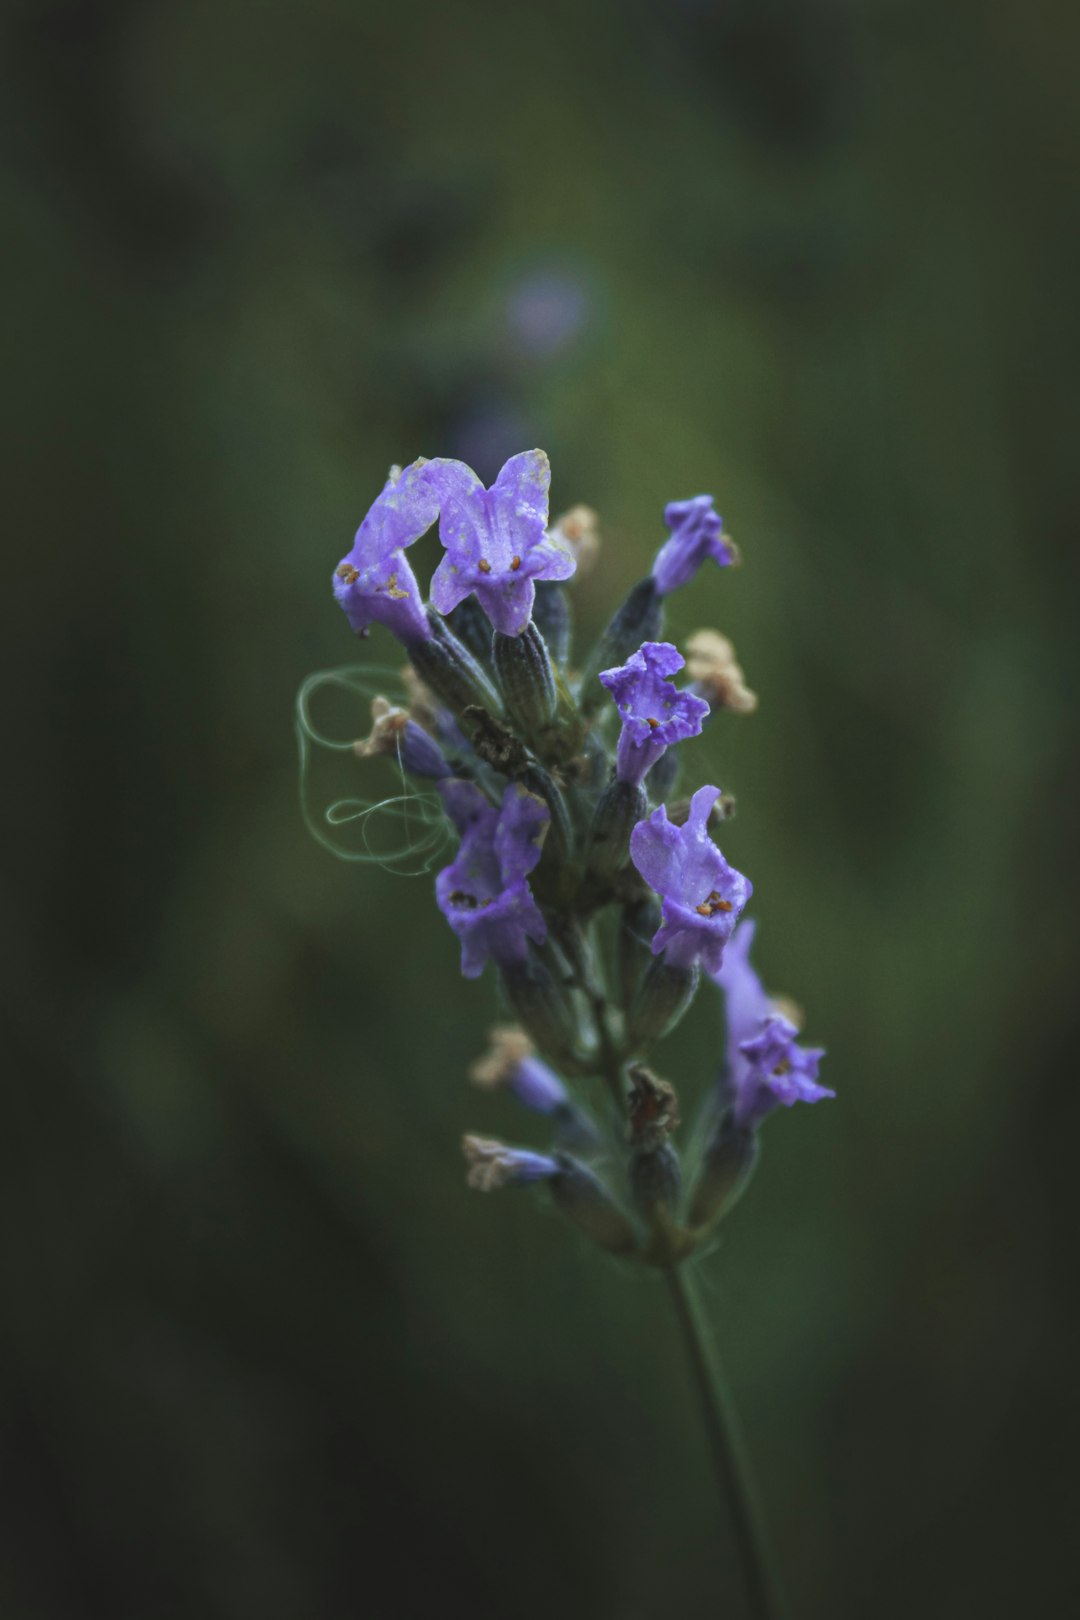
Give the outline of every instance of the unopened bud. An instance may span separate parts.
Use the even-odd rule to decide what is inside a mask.
[[[580,682],[580,705],[588,713],[598,707],[604,696],[604,690],[597,678],[601,671],[620,666],[646,642],[659,641],[663,618],[663,604],[651,574],[633,587],[605,630],[589,657]]]
[[[648,789],[650,797],[655,804],[666,802],[677,786],[681,774],[682,758],[681,751],[674,747],[669,747],[652,767],[648,775]]]
[[[536,626],[531,620],[520,636],[513,636],[495,631],[493,643],[494,665],[508,712],[528,736],[535,736],[548,727],[556,715],[557,699],[554,672],[546,643]]]
[[[658,1147],[636,1151],[632,1157],[629,1171],[631,1188],[636,1205],[646,1217],[652,1219],[662,1210],[673,1218],[678,1204],[681,1188],[681,1172],[678,1154],[671,1142],[662,1142]]]
[[[677,1025],[692,1001],[698,985],[700,971],[697,965],[685,967],[668,962],[663,955],[654,956],[641,984],[629,1021],[630,1039],[635,1047],[644,1047],[668,1033]]]
[[[597,1244],[611,1253],[623,1255],[632,1253],[638,1246],[638,1239],[633,1224],[616,1203],[607,1188],[592,1170],[568,1155],[557,1154],[559,1172],[550,1182],[551,1193],[559,1209]]]
[[[743,1192],[756,1166],[759,1153],[757,1132],[736,1126],[729,1111],[718,1125],[705,1152],[692,1195],[690,1217],[691,1226],[698,1229],[711,1226],[730,1210]]]
[[[474,595],[469,595],[448,615],[446,620],[454,634],[482,665],[490,666],[492,654],[492,640],[493,634],[491,622]]]
[[[621,913],[617,938],[617,964],[621,1006],[624,1012],[633,1006],[644,974],[652,962],[651,939],[661,926],[662,914],[660,902],[654,894],[650,892],[644,895],[637,896],[625,903]]]
[[[502,981],[509,1001],[519,1022],[537,1049],[554,1064],[568,1072],[574,1072],[577,1065],[577,1028],[572,1006],[564,989],[537,956],[529,955],[520,961],[502,964]]]
[[[570,656],[572,635],[572,618],[569,596],[563,586],[555,582],[540,581],[536,586],[536,594],[533,609],[533,621],[546,642],[552,659],[557,666],[564,668]]]
[[[429,609],[429,620],[435,632],[430,640],[412,642],[409,648],[411,662],[419,678],[454,715],[461,715],[469,705],[481,705],[497,715],[503,710],[499,695],[480,665],[437,613]]]
[[[590,875],[600,878],[609,877],[626,865],[629,859],[629,839],[634,826],[646,817],[648,810],[647,798],[644,786],[615,778],[606,787],[598,800],[592,824],[587,864]]]

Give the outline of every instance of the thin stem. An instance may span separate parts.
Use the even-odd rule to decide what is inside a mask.
[[[624,1116],[626,1109],[626,1095],[623,1082],[621,1061],[608,1022],[606,992],[597,981],[593,948],[577,924],[572,924],[562,933],[562,941],[575,974],[576,982],[588,1001],[598,1043],[596,1072],[603,1078],[619,1115]]]
[[[692,1275],[683,1267],[672,1265],[664,1269],[699,1396],[717,1481],[731,1513],[738,1548],[749,1613],[753,1620],[780,1620],[784,1607],[738,1420]]]

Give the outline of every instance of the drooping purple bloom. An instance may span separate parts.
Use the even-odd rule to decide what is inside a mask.
[[[334,594],[344,610],[353,631],[364,636],[373,622],[383,623],[405,645],[430,639],[432,633],[415,576],[405,556],[405,548],[413,544],[432,526],[438,514],[438,501],[425,477],[428,464],[421,458],[403,470],[393,469],[384,488],[359,527],[352,547],[333,575]]]
[[[713,979],[724,992],[727,1028],[727,1089],[733,1099],[735,1125],[752,1129],[778,1105],[792,1106],[797,1101],[813,1102],[836,1094],[817,1084],[818,1067],[825,1050],[798,1046],[796,1025],[780,1012],[778,1003],[770,997],[749,960],[756,924],[746,919],[737,926]]]
[[[525,960],[529,939],[540,945],[546,937],[547,925],[531,893],[526,877],[540,859],[542,840],[551,816],[545,804],[518,784],[509,785],[499,809],[478,801],[473,794],[451,793],[448,811],[463,833],[456,859],[436,877],[436,897],[441,910],[462,943],[461,970],[466,978],[479,977],[489,957],[502,967]],[[445,804],[450,783],[440,784]]]
[[[684,664],[684,659],[670,643],[647,642],[620,667],[602,672],[599,678],[613,697],[622,722],[617,754],[617,775],[622,781],[637,785],[672,744],[699,734],[709,711],[708,702],[692,693],[676,689],[671,678]]]
[[[471,593],[475,594],[496,630],[512,636],[520,635],[530,621],[537,580],[563,581],[572,575],[576,565],[572,550],[560,536],[547,533],[550,468],[545,452],[533,449],[507,460],[490,490],[465,463],[441,458],[426,463],[426,486],[436,498],[440,512],[440,536],[446,551],[431,581],[431,601],[442,615],[450,612]]]
[[[665,508],[664,519],[670,531],[669,537],[658,553],[653,567],[653,577],[659,596],[665,596],[690,581],[706,558],[711,557],[721,566],[729,566],[735,559],[735,550],[722,533],[722,520],[716,511],[712,495],[700,495],[687,500],[669,503]]]
[[[725,946],[752,892],[751,881],[730,866],[708,834],[709,814],[721,790],[705,785],[692,796],[689,818],[683,827],[670,823],[664,805],[634,827],[630,840],[630,854],[636,869],[662,899],[662,924],[650,943],[654,956],[663,952],[670,965],[687,969],[699,962],[712,974],[720,968]]]
[[[498,1140],[468,1134],[463,1140],[463,1150],[469,1166],[467,1185],[475,1189],[486,1192],[508,1185],[528,1185],[538,1181],[552,1179],[560,1174],[560,1165],[554,1158],[527,1150],[512,1148]]]
[[[824,1048],[802,1048],[797,1043],[798,1029],[780,1013],[766,1018],[759,1034],[741,1043],[740,1049],[749,1066],[735,1104],[735,1121],[737,1125],[753,1127],[778,1105],[791,1106],[800,1101],[811,1102],[836,1096],[834,1092],[817,1083],[817,1075]]]
[[[354,751],[361,759],[383,756],[396,757],[403,768],[415,775],[437,781],[450,778],[452,774],[451,765],[436,739],[413,719],[409,711],[393,705],[384,697],[378,696],[372,702],[373,729],[369,737],[354,744]]]
[[[565,1086],[555,1073],[536,1053],[532,1044],[518,1026],[496,1026],[490,1033],[489,1051],[471,1066],[470,1077],[476,1085],[489,1089],[506,1089],[524,1106],[532,1111],[549,1115],[570,1104]]]

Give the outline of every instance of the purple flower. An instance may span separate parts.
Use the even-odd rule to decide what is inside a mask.
[[[700,697],[674,687],[671,678],[685,663],[674,645],[648,641],[620,667],[602,672],[599,678],[613,697],[622,721],[617,757],[617,778],[637,786],[649,771],[671,744],[699,734],[710,705]]]
[[[440,613],[447,614],[474,592],[496,630],[512,636],[520,635],[530,621],[537,580],[565,580],[573,574],[576,562],[567,542],[547,532],[550,469],[546,453],[535,449],[508,459],[490,490],[463,462],[437,458],[425,465],[426,486],[439,502],[440,534],[446,553],[436,570],[431,583],[431,600]]]
[[[711,974],[720,968],[724,947],[753,890],[749,880],[730,866],[708,834],[709,813],[721,790],[705,785],[693,795],[688,821],[681,827],[670,823],[664,805],[634,827],[630,841],[631,859],[642,877],[662,897],[662,925],[650,943],[654,956],[663,951],[668,964],[687,969],[700,961]]]
[[[467,1134],[463,1139],[463,1150],[469,1166],[467,1186],[486,1192],[508,1185],[526,1185],[542,1180],[554,1178],[560,1174],[560,1165],[554,1158],[527,1150],[512,1148],[498,1140]]]
[[[371,704],[373,727],[370,737],[354,743],[354,751],[359,758],[386,756],[396,757],[404,769],[415,775],[438,781],[452,776],[450,763],[436,739],[417,723],[407,710],[394,706],[385,697],[377,696]]]
[[[654,563],[653,578],[659,596],[665,596],[690,581],[706,558],[710,556],[722,567],[734,563],[736,554],[732,545],[722,534],[722,521],[715,509],[713,496],[700,495],[687,500],[669,503],[665,508],[664,519],[670,531],[670,537],[661,548]]]
[[[424,469],[429,465],[422,458],[403,470],[393,468],[386,484],[359,527],[352,548],[334,572],[333,591],[356,634],[365,635],[372,622],[381,622],[405,645],[432,637],[417,582],[403,551],[428,531],[438,515],[438,502],[427,481]]]
[[[798,1031],[793,1023],[779,1013],[766,1018],[759,1034],[741,1043],[740,1050],[749,1065],[735,1103],[735,1121],[737,1125],[753,1127],[778,1105],[791,1106],[800,1101],[809,1102],[834,1097],[836,1093],[817,1084],[817,1072],[825,1049],[803,1048],[797,1044]]]
[[[777,1105],[791,1106],[798,1101],[812,1102],[836,1095],[815,1082],[824,1049],[801,1048],[796,1042],[796,1025],[779,1011],[779,1003],[769,996],[749,960],[756,924],[745,920],[736,928],[719,969],[712,975],[726,997],[728,1087],[734,1099],[734,1121],[737,1126],[754,1129]]]
[[[462,943],[461,972],[468,978],[479,977],[489,957],[502,967],[525,960],[529,938],[539,945],[546,938],[547,926],[528,886],[527,875],[540,859],[542,840],[550,819],[545,803],[515,783],[507,787],[499,810],[476,799],[473,794],[447,794],[450,784],[441,784],[451,817],[463,833],[456,859],[436,877],[436,897],[441,910]]]
[[[532,1044],[518,1026],[495,1026],[490,1033],[489,1051],[472,1065],[469,1074],[473,1083],[486,1089],[507,1089],[523,1106],[547,1116],[569,1105],[568,1095],[562,1082],[550,1067],[538,1057]]]

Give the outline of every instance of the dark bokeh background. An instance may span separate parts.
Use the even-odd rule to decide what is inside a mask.
[[[462,1187],[460,1131],[519,1132],[510,1104],[471,1092],[462,1078],[495,1006],[490,983],[465,988],[427,883],[335,861],[306,835],[298,808],[291,703],[303,675],[354,656],[327,579],[392,460],[457,453],[491,475],[505,453],[539,442],[552,455],[555,509],[588,499],[605,517],[604,563],[579,589],[586,625],[648,564],[666,499],[713,489],[747,564],[676,600],[675,633],[714,622],[734,637],[762,709],[721,727],[695,764],[740,797],[727,853],[754,878],[764,972],[808,1007],[839,1102],[774,1121],[761,1173],[709,1268],[709,1297],[802,1620],[1064,1613],[1077,1511],[1072,1185],[1077,1127],[1072,963],[1077,779],[1066,769],[1075,565],[1076,26],[1065,5],[752,0],[549,0],[545,5],[75,1],[4,8],[2,105],[5,787],[6,1109],[2,1140],[2,1614],[12,1620],[386,1620],[442,1612],[625,1619],[740,1613],[683,1367],[660,1289],[587,1253],[528,1197],[480,1199]],[[674,1045],[666,1069],[691,1095],[713,1058],[714,1014],[702,1008]]]

